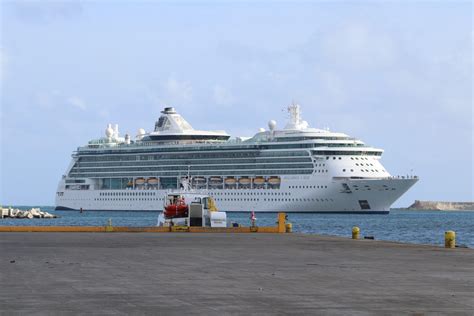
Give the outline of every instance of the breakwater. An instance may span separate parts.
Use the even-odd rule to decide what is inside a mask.
[[[45,218],[57,218],[57,215],[49,213],[45,211],[43,211],[39,208],[33,208],[26,210],[21,210],[16,208],[12,208],[10,207],[8,208],[0,208],[0,219],[11,218],[22,219]]]

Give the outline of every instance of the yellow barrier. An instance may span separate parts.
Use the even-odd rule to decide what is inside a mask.
[[[105,227],[103,226],[92,227],[90,226],[0,226],[0,232],[105,232]]]
[[[279,213],[278,214],[278,233],[285,233],[286,231],[285,223],[286,219],[286,214],[282,212],[281,212]]]

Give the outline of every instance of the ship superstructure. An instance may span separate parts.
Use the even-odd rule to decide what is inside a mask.
[[[262,129],[251,138],[232,138],[224,131],[196,131],[174,108],[168,107],[162,111],[153,131],[148,132],[141,128],[133,141],[130,136],[120,137],[117,125],[107,127],[104,137],[90,142],[73,153],[71,163],[59,183],[56,198],[56,209],[161,211],[166,193],[180,188],[183,177],[191,179],[191,188],[213,196],[223,211],[290,212],[328,212],[389,213],[390,206],[419,179],[412,176],[392,177],[380,162],[383,150],[369,146],[360,140],[324,129],[310,128],[307,122],[302,120],[300,106],[293,104],[288,107],[289,119],[284,129],[278,129],[275,121],[269,121],[268,130]]]

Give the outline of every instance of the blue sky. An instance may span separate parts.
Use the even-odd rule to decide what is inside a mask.
[[[404,207],[415,199],[473,201],[472,6],[471,2],[341,2],[286,3],[266,1],[261,3],[167,2],[77,2],[3,1],[1,5],[0,81],[1,85],[1,172],[0,204],[52,205],[58,181],[69,163],[72,151],[90,139],[102,136],[107,123],[119,123],[121,132],[134,134],[139,127],[151,130],[163,105],[173,105],[197,129],[223,129],[235,136],[250,136],[274,118],[282,128],[285,120],[283,108],[294,99],[301,104],[305,119],[314,127],[326,127],[360,138],[371,145],[385,149],[382,162],[391,174],[406,174],[413,170],[422,180],[395,204]]]

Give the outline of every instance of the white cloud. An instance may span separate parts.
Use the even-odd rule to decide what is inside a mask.
[[[67,20],[81,16],[83,14],[84,8],[82,2],[78,1],[49,1],[31,0],[29,1],[17,1],[8,3],[8,9],[12,9],[18,19],[25,22],[32,23],[44,23],[60,19]]]
[[[58,103],[60,103],[63,98],[60,91],[58,90],[51,90],[53,91],[45,92],[40,92],[36,94],[35,98],[37,103],[39,107],[46,110],[55,108]]]
[[[168,103],[188,103],[192,100],[193,94],[191,84],[187,81],[180,81],[174,78],[170,77],[163,85]]]
[[[99,110],[97,114],[102,118],[107,119],[110,117],[110,112],[106,109],[103,109]]]
[[[84,111],[87,108],[85,102],[80,98],[76,96],[72,96],[68,98],[67,97],[66,103],[74,107]]]
[[[216,84],[213,88],[213,98],[215,102],[217,105],[226,106],[230,105],[234,102],[234,98],[231,92],[227,89],[222,86]]]
[[[392,64],[396,58],[395,53],[395,45],[389,35],[381,32],[361,23],[353,23],[347,25],[339,30],[328,34],[323,37],[321,44],[321,48],[326,58],[327,58],[337,65],[352,68],[375,68]]]
[[[0,83],[2,83],[5,79],[7,70],[6,70],[8,62],[8,58],[9,59],[4,49],[0,48]]]
[[[86,102],[81,98],[77,96],[69,96],[65,95],[59,90],[53,90],[48,92],[42,92],[36,93],[35,97],[35,101],[38,107],[45,110],[50,110],[58,108],[66,105],[72,108],[75,108],[84,111],[88,108],[87,107]]]

